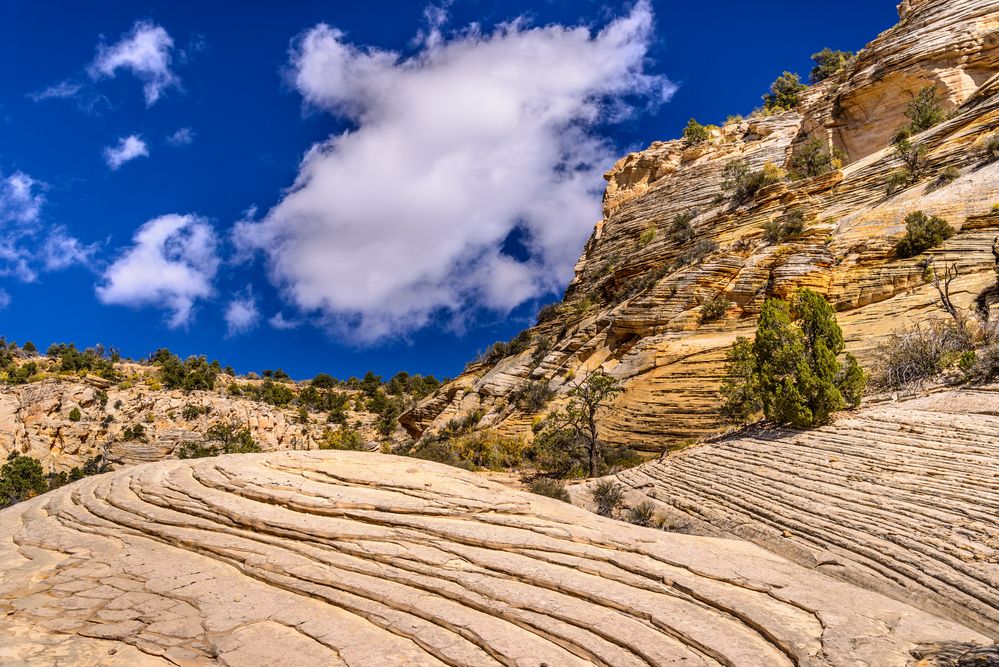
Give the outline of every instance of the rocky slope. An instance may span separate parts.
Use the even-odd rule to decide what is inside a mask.
[[[801,286],[824,293],[838,309],[850,350],[868,363],[879,338],[916,320],[938,316],[935,289],[925,280],[926,261],[957,265],[962,273],[954,288],[964,306],[983,295],[990,298],[995,279],[993,243],[999,233],[999,163],[985,164],[981,144],[999,125],[999,6],[992,0],[912,0],[900,5],[901,23],[872,41],[847,68],[805,92],[799,110],[728,121],[702,145],[688,146],[681,140],[655,143],[647,150],[624,157],[607,175],[604,219],[598,223],[577,265],[575,276],[555,314],[531,331],[533,345],[496,363],[471,365],[463,375],[402,417],[403,425],[415,437],[473,409],[486,413],[481,423],[510,434],[527,432],[534,417],[511,403],[511,394],[535,381],[565,392],[567,381],[601,367],[621,380],[625,389],[602,428],[606,441],[651,451],[717,431],[720,423],[716,391],[725,351],[737,336],[751,333],[758,310],[767,296],[787,296]],[[843,168],[817,177],[771,185],[742,205],[722,195],[723,170],[730,161],[743,158],[755,170],[769,162],[787,167],[812,138],[844,154]],[[890,174],[902,164],[887,141],[904,120],[905,105],[925,85],[935,85],[952,117],[913,139],[927,148],[927,173],[918,183],[889,197],[885,189]],[[919,210],[943,218],[959,232],[943,245],[917,258],[897,259],[892,251],[909,213]],[[804,235],[792,241],[770,245],[763,238],[763,225],[789,212],[801,212],[806,223]],[[717,296],[731,303],[720,321],[701,324],[702,306]],[[692,238],[683,240],[670,232],[673,219],[691,213]],[[959,168],[959,178],[939,188],[934,178],[947,167]]]
[[[833,426],[802,432],[753,428],[733,436],[683,450],[616,475],[632,504],[648,499],[656,502],[671,528],[691,533],[747,539],[812,569],[849,581],[961,622],[999,640],[999,432],[999,386],[938,393],[910,401],[875,405],[840,420]],[[575,497],[586,502],[585,487],[576,487]]]
[[[300,665],[764,665],[907,665],[921,645],[943,642],[985,643],[982,633],[791,562],[744,541],[665,533],[612,521],[558,501],[514,491],[451,467],[372,453],[338,452],[284,452],[145,464],[86,479],[0,511],[0,661],[7,665],[207,665]]]
[[[281,407],[231,394],[227,387],[238,378],[221,375],[213,391],[184,391],[161,388],[155,370],[148,366],[121,362],[117,370],[128,379],[117,384],[95,376],[55,375],[19,386],[0,385],[0,461],[12,451],[39,459],[46,472],[61,472],[83,465],[87,460],[105,451],[113,464],[126,465],[171,457],[183,443],[202,442],[209,427],[218,422],[245,424],[263,451],[317,449],[331,429],[340,428],[327,422],[326,413],[309,411],[305,422],[296,406]],[[343,390],[351,395],[347,423],[358,430],[369,448],[376,449],[385,439],[375,431],[376,416],[353,405],[360,392]],[[256,380],[238,379],[239,385],[261,384]],[[131,435],[137,425],[145,432],[140,438]],[[82,415],[78,422],[70,418],[74,408]],[[406,440],[406,433],[400,428],[394,438]],[[189,408],[197,408],[200,414],[192,414]],[[44,356],[35,360],[44,365]]]

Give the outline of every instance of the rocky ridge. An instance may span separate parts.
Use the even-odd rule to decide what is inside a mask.
[[[999,163],[984,163],[980,146],[999,126],[999,6],[988,0],[924,0],[900,5],[901,22],[870,43],[847,68],[805,92],[799,110],[732,120],[713,130],[707,143],[690,147],[681,140],[654,143],[647,150],[624,157],[609,173],[603,214],[576,267],[576,274],[555,314],[531,330],[533,345],[491,364],[471,364],[464,374],[401,417],[413,438],[437,429],[450,419],[478,410],[485,414],[480,424],[510,435],[527,433],[536,415],[523,413],[509,398],[531,382],[542,382],[564,395],[571,379],[602,368],[622,381],[625,390],[602,427],[605,440],[653,452],[716,432],[720,425],[717,394],[725,351],[737,336],[751,334],[759,308],[767,296],[787,296],[802,286],[822,292],[837,307],[850,350],[867,363],[880,337],[916,321],[939,316],[934,287],[926,282],[926,262],[958,266],[962,276],[953,285],[962,306],[994,299],[995,261],[993,242],[999,234]],[[743,159],[755,170],[769,162],[787,167],[809,139],[844,154],[843,168],[812,178],[764,187],[749,203],[737,204],[722,194],[723,170],[731,160]],[[905,104],[923,86],[935,85],[951,118],[913,138],[927,149],[927,178],[889,197],[885,195],[888,178],[901,164],[887,139],[904,121]],[[892,252],[907,215],[916,210],[943,217],[959,233],[941,246],[914,259],[897,259]],[[791,211],[803,214],[806,231],[794,240],[772,245],[763,239],[763,225]],[[702,306],[718,296],[730,304],[719,322],[701,323]],[[673,219],[690,213],[693,239],[677,239],[669,233]],[[933,179],[948,166],[959,169],[959,178],[939,188]]]
[[[907,665],[919,647],[944,642],[984,643],[987,637],[969,628],[791,562],[745,541],[666,533],[616,522],[561,502],[508,489],[461,470],[393,456],[352,452],[280,452],[144,464],[89,478],[0,511],[0,611],[0,661],[8,665],[90,664],[97,665],[277,665],[293,657],[296,665],[755,665]]]

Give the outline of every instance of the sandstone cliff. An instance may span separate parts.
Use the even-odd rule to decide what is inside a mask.
[[[602,425],[605,440],[652,452],[719,430],[717,390],[725,351],[737,336],[751,334],[759,308],[769,295],[787,296],[801,286],[824,293],[839,311],[850,350],[867,363],[880,336],[917,320],[939,316],[924,270],[928,260],[958,266],[962,277],[954,284],[962,305],[970,304],[995,284],[993,241],[999,233],[999,163],[985,164],[981,144],[999,125],[999,8],[993,0],[921,0],[902,3],[900,23],[871,42],[846,69],[806,91],[798,111],[731,120],[713,131],[707,143],[690,147],[680,140],[653,143],[647,150],[624,157],[608,172],[603,214],[576,267],[576,274],[554,316],[532,329],[532,346],[491,364],[472,364],[464,374],[402,417],[402,423],[415,438],[455,417],[477,410],[486,413],[481,423],[510,434],[527,432],[535,415],[523,413],[510,399],[513,393],[535,381],[565,393],[567,380],[601,367],[622,381],[625,390]],[[843,168],[817,177],[771,185],[743,205],[721,195],[725,164],[741,158],[756,170],[768,162],[787,167],[812,138],[843,155]],[[904,110],[917,90],[935,85],[952,117],[913,139],[927,148],[927,177],[890,197],[885,184],[901,163],[887,140],[905,121]],[[959,232],[943,245],[915,259],[896,259],[892,248],[903,232],[905,215],[918,210],[942,217]],[[793,241],[773,244],[763,240],[764,225],[792,211],[802,214],[806,231]],[[720,321],[701,324],[702,307],[718,295],[731,303]],[[672,219],[691,213],[692,238],[677,239],[669,232]],[[933,179],[948,166],[959,169],[959,177],[941,188]]]
[[[793,563],[744,541],[665,533],[605,519],[559,501],[514,491],[451,467],[372,453],[340,452],[281,452],[151,463],[85,479],[0,512],[0,662],[9,665],[519,665],[524,667],[546,665],[872,665],[902,667],[922,644],[942,642],[986,642],[982,633]]]

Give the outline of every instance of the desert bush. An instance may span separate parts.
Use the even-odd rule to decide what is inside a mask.
[[[360,433],[356,430],[346,426],[341,426],[338,430],[326,429],[323,431],[322,438],[318,446],[320,450],[341,450],[362,451],[366,448],[363,438]]]
[[[789,173],[791,178],[797,180],[815,177],[833,171],[837,164],[840,157],[826,150],[822,141],[817,138],[813,138],[801,145],[792,158]]]
[[[683,136],[685,143],[689,146],[698,145],[708,140],[710,135],[708,129],[696,121],[695,119],[691,118],[688,123],[684,131]]]
[[[676,266],[681,267],[697,263],[711,254],[718,250],[718,244],[711,240],[702,238],[698,240],[685,250],[678,254],[676,261]]]
[[[763,228],[763,238],[768,244],[775,245],[795,238],[799,236],[803,233],[805,226],[805,218],[803,210],[795,209],[775,219],[764,223]]]
[[[591,493],[596,506],[597,513],[606,517],[613,517],[622,504],[623,500],[624,489],[619,483],[609,480],[600,480],[593,488]]]
[[[922,132],[940,123],[947,119],[947,114],[943,108],[944,100],[934,85],[928,85],[918,91],[912,100],[907,106],[906,115],[910,122],[908,129],[914,134]]]
[[[69,413],[68,417],[70,421],[76,422],[80,421],[82,417],[82,413],[78,407],[73,407]]]
[[[29,340],[30,341],[25,342],[21,349],[25,353],[30,356],[37,356],[38,352],[37,348],[33,342]]]
[[[205,356],[192,356],[182,362],[179,357],[162,347],[150,357],[150,362],[159,367],[162,384],[171,389],[181,389],[185,391],[202,390],[211,390],[214,386],[216,378],[221,372],[221,367],[217,361],[209,363]]]
[[[697,212],[693,210],[688,210],[675,215],[668,226],[667,234],[673,242],[683,246],[694,238],[694,231],[691,222],[696,216]]]
[[[649,244],[654,240],[656,235],[656,231],[655,227],[647,227],[641,234],[639,238],[639,245],[643,247]]]
[[[532,381],[520,387],[509,395],[509,399],[511,403],[515,405],[521,410],[525,412],[536,412],[544,408],[553,397],[555,393],[549,386],[548,382],[541,380],[536,381]]]
[[[208,406],[202,406],[191,404],[186,404],[182,410],[182,418],[188,421],[194,420],[203,415],[207,415],[211,413],[211,408]]]
[[[713,296],[702,305],[699,318],[700,323],[704,324],[720,320],[725,314],[733,303],[720,294]]]
[[[551,303],[541,307],[538,312],[536,319],[536,323],[539,325],[557,318],[561,311],[561,303]]]
[[[944,187],[955,181],[960,177],[961,173],[959,168],[953,165],[949,165],[939,172],[932,184],[932,189],[936,189]]]
[[[769,161],[758,171],[752,171],[747,162],[741,159],[736,159],[727,163],[724,169],[722,188],[727,192],[738,202],[744,202],[752,197],[763,188],[786,179],[786,174],[780,167]]]
[[[145,426],[139,422],[125,427],[121,435],[122,441],[127,442],[132,441],[147,442],[148,439],[146,433]]]
[[[571,498],[563,481],[546,477],[540,477],[531,481],[528,486],[529,491],[536,494],[556,499],[567,503],[571,503]]]
[[[326,373],[320,373],[315,375],[311,382],[311,386],[317,389],[330,389],[335,388],[338,384],[337,380],[332,376]]]
[[[794,109],[800,104],[800,93],[808,87],[800,82],[800,77],[796,74],[786,71],[770,86],[770,92],[763,96],[765,111],[770,112],[784,111]]]
[[[816,64],[810,74],[809,78],[811,83],[818,83],[830,77],[848,65],[854,60],[855,56],[854,52],[834,50],[827,47],[821,51],[811,56],[811,58]]]
[[[627,520],[631,523],[639,526],[652,527],[656,525],[656,505],[652,501],[646,500],[628,508],[627,515]]]
[[[48,490],[48,484],[42,468],[40,462],[32,457],[20,455],[16,452],[11,452],[8,456],[7,461],[0,468],[0,507],[5,507],[30,498]]]
[[[178,458],[185,459],[208,457],[226,454],[253,453],[262,451],[253,438],[250,429],[246,426],[238,422],[226,422],[214,423],[205,433],[204,442],[189,442],[182,444],[178,451]]]
[[[895,252],[899,258],[910,258],[918,255],[929,249],[937,246],[954,235],[955,230],[942,219],[936,216],[929,216],[921,211],[916,211],[909,214],[906,218],[906,234],[896,243]]]
[[[770,422],[805,428],[828,423],[832,413],[850,404],[858,403],[865,383],[864,373],[851,355],[847,355],[845,368],[837,359],[844,347],[843,336],[832,308],[821,295],[807,289],[797,292],[791,304],[778,299],[768,299],[761,310],[754,343],[739,339],[730,351],[721,393],[725,401],[722,411],[731,418],[748,419],[759,409]]]
[[[999,133],[994,133],[988,137],[987,137],[983,144],[983,157],[986,162],[991,162],[999,160]],[[25,350],[28,350],[25,345]]]
[[[966,352],[974,349],[974,339],[970,331],[953,320],[946,320],[919,324],[907,329],[894,332],[879,344],[873,367],[871,380],[873,385],[884,390],[898,389],[916,385],[939,374],[944,368]]]

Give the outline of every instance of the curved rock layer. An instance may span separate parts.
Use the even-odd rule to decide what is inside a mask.
[[[649,498],[659,503],[671,526],[691,532],[748,539],[799,563],[908,602],[923,609],[949,617],[999,639],[999,391],[999,386],[975,390],[951,391],[901,403],[879,405],[839,419],[834,426],[803,432],[784,430],[751,430],[683,451],[618,474],[617,479],[630,488],[630,502]]]
[[[623,390],[601,432],[607,442],[655,452],[717,432],[723,424],[717,393],[726,353],[737,336],[752,335],[760,308],[768,296],[787,298],[801,287],[819,291],[839,310],[849,348],[865,365],[872,360],[871,347],[892,331],[941,314],[936,290],[928,282],[927,262],[957,266],[962,276],[955,285],[962,304],[995,302],[995,240],[999,234],[999,162],[986,160],[983,147],[999,126],[999,5],[994,0],[914,0],[902,4],[903,21],[874,40],[849,67],[804,92],[798,111],[730,119],[701,145],[689,146],[682,140],[660,142],[620,160],[608,174],[603,216],[580,257],[564,300],[532,330],[532,345],[495,362],[471,364],[464,374],[400,418],[412,437],[440,430],[449,420],[478,411],[482,426],[529,437],[534,414],[515,397],[536,382],[557,392],[555,408],[574,382],[600,367],[621,381]],[[815,177],[775,183],[741,204],[723,192],[725,166],[738,158],[757,171],[768,162],[788,168],[811,140],[845,152],[842,168]],[[951,117],[912,139],[926,150],[925,172],[919,181],[888,197],[886,185],[902,163],[887,139],[907,120],[903,112],[914,94],[927,85],[934,85]],[[917,211],[941,217],[957,231],[954,237],[934,250],[906,260],[895,256],[894,247],[905,231],[907,215]],[[804,232],[792,240],[767,240],[766,229],[787,214],[803,220]],[[703,320],[705,304],[728,303],[718,321]]]
[[[468,665],[905,665],[918,645],[942,642],[983,642],[986,638],[971,629],[795,564],[748,542],[666,533],[608,520],[561,502],[508,489],[454,468],[382,455],[339,452],[286,452],[147,464],[84,480],[0,512],[0,609],[0,661],[5,664]]]

